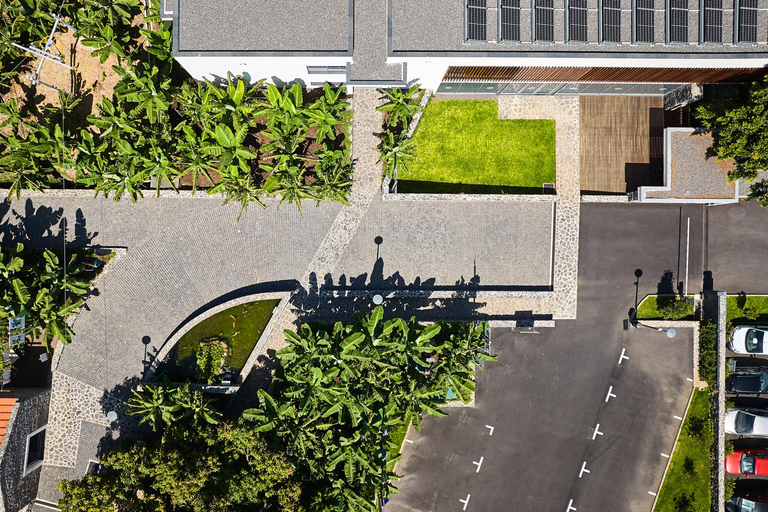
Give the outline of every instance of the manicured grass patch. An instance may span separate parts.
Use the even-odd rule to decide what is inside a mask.
[[[195,368],[196,360],[196,351],[201,341],[209,337],[217,336],[226,338],[229,349],[229,354],[226,365],[238,371],[242,368],[270,319],[273,311],[280,300],[265,300],[239,305],[216,314],[198,324],[185,334],[179,341],[176,347],[176,357],[181,367],[186,368]]]
[[[710,448],[714,440],[710,422],[710,405],[708,392],[696,389],[694,394],[685,422],[675,447],[669,467],[654,510],[656,512],[676,512],[683,510],[710,511]]]
[[[650,295],[644,299],[638,307],[637,312],[637,320],[660,320],[665,319],[659,310],[660,304],[663,305],[664,300],[672,300],[676,297],[658,297],[654,295]],[[672,320],[695,320],[694,306],[690,303],[686,309],[686,314],[677,318],[671,319]],[[688,296],[687,299],[692,299],[692,296]]]
[[[768,296],[727,296],[727,320],[735,324],[741,324],[768,323]],[[752,319],[747,316],[753,316],[758,315]]]
[[[441,100],[430,102],[423,115],[414,135],[416,161],[409,163],[410,170],[398,170],[398,179],[410,181],[541,189],[543,183],[555,183],[555,122],[551,120],[499,120],[497,101]]]

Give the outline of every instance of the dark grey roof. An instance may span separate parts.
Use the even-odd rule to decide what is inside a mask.
[[[277,52],[281,51],[304,52],[346,52],[350,50],[351,10],[351,0],[232,0],[221,2],[207,0],[177,0],[175,13],[177,22],[178,49],[183,52]]]
[[[394,56],[422,53],[438,54],[455,53],[496,54],[508,52],[520,57],[530,53],[544,52],[553,56],[580,53],[592,55],[601,54],[653,55],[761,53],[766,51],[765,44],[733,44],[734,30],[733,12],[727,9],[723,11],[722,34],[723,44],[700,43],[698,2],[689,1],[687,44],[667,44],[666,37],[665,0],[654,0],[653,44],[632,44],[632,0],[620,0],[621,10],[619,35],[622,43],[600,43],[598,0],[588,0],[587,42],[568,42],[565,13],[568,0],[554,0],[553,42],[535,42],[536,36],[533,32],[532,13],[535,0],[520,0],[519,21],[520,42],[499,42],[499,17],[496,0],[487,0],[486,27],[486,42],[465,42],[465,17],[463,0],[391,0],[391,51]],[[767,43],[768,29],[765,16],[758,16],[757,43]],[[761,9],[765,0],[760,0]]]

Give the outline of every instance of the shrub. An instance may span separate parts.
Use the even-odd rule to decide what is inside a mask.
[[[735,491],[736,481],[732,479],[726,478],[724,482],[724,498],[725,502],[729,501],[733,495],[734,491]]]
[[[217,381],[225,356],[225,352],[223,346],[225,342],[222,338],[214,338],[202,343],[201,343],[197,351],[197,362],[200,372],[200,379],[208,384],[212,384]]]
[[[758,309],[753,306],[747,306],[742,308],[742,310],[744,317],[748,319],[753,321],[758,319],[759,313]]]
[[[717,381],[717,325],[711,322],[706,322],[701,325],[699,333],[699,377],[704,380],[712,387],[716,387]]]
[[[690,302],[688,298],[684,297],[676,297],[672,298],[668,297],[659,297],[657,301],[658,306],[658,310],[662,318],[669,320],[676,320],[684,318],[690,314]]]

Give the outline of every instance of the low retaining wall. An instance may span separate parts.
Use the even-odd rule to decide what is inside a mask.
[[[247,375],[251,368],[256,362],[261,350],[273,331],[289,301],[292,292],[272,292],[268,293],[260,293],[248,295],[231,300],[207,310],[189,321],[163,344],[155,359],[145,372],[144,381],[152,381],[159,364],[165,360],[173,348],[184,335],[201,322],[218,313],[239,305],[256,301],[280,299],[280,303],[275,308],[271,317],[240,373],[242,375]]]
[[[726,342],[727,294],[724,292],[718,292],[717,296],[718,302],[718,309],[717,328],[718,336],[717,359],[718,372],[717,376],[718,388],[718,417],[716,434],[717,450],[718,476],[718,482],[716,491],[717,495],[717,512],[725,512],[725,504],[724,500],[725,494],[725,435],[724,426],[725,404],[725,377],[726,355]]]

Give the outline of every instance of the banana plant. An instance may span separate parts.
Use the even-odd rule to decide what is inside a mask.
[[[380,154],[379,162],[384,162],[384,174],[389,177],[393,177],[395,170],[401,168],[407,171],[408,167],[408,162],[416,159],[415,152],[415,144],[412,139],[405,136],[405,132],[396,133],[392,131],[386,131],[383,136],[380,144],[377,149]]]
[[[250,161],[258,157],[257,153],[243,146],[245,139],[248,134],[249,125],[234,123],[235,130],[220,122],[213,130],[208,129],[206,132],[209,138],[206,143],[200,149],[203,154],[214,156],[218,158],[218,164],[220,169],[226,169],[232,165],[236,165],[245,173],[250,171]]]
[[[266,99],[266,103],[256,111],[255,116],[266,116],[267,119],[266,124],[272,130],[277,124],[287,122],[289,119],[292,124],[300,126],[306,129],[308,125],[306,109],[303,104],[303,94],[302,89],[298,83],[294,83],[290,88],[283,87],[282,91],[272,84],[267,84]]]
[[[175,392],[166,382],[161,385],[143,385],[144,391],[140,392],[134,389],[131,390],[133,395],[126,403],[128,407],[128,414],[140,416],[139,425],[145,423],[149,423],[153,431],[157,431],[158,429],[171,424],[179,418],[182,406],[171,399],[171,395]]]
[[[124,109],[116,107],[114,103],[103,95],[101,103],[98,107],[99,112],[98,116],[88,115],[88,122],[100,129],[99,135],[102,139],[113,137],[120,138],[125,136],[125,134],[134,134],[139,133],[136,125],[130,118],[128,114]]]
[[[214,183],[209,171],[216,170],[209,159],[199,148],[199,139],[191,128],[187,124],[180,127],[184,137],[181,141],[177,143],[174,159],[180,177],[191,175],[192,181],[192,193],[195,194],[199,182],[204,176],[210,183]]]
[[[37,131],[31,131],[25,140],[14,136],[5,137],[6,148],[0,153],[0,172],[8,173],[12,178],[7,197],[20,199],[22,189],[43,190],[53,176],[59,173],[54,166],[54,162],[61,164],[61,158],[65,152],[63,148],[63,139],[60,126],[56,125],[53,131],[42,125]]]
[[[114,90],[116,98],[136,104],[130,113],[134,116],[143,113],[145,118],[151,123],[159,122],[161,116],[166,115],[170,104],[169,98],[171,86],[171,78],[161,74],[159,68],[142,63],[137,69],[126,69],[113,65],[113,70],[122,78]]]
[[[80,42],[85,46],[94,49],[90,55],[99,58],[101,64],[105,63],[109,56],[114,54],[117,58],[119,64],[125,56],[125,50],[130,40],[130,35],[126,32],[123,33],[115,32],[110,25],[104,25],[98,32],[91,37],[85,38]]]
[[[389,90],[380,88],[379,92],[385,96],[388,102],[377,107],[377,111],[384,111],[389,113],[387,121],[387,125],[391,127],[401,125],[406,133],[414,116],[421,110],[420,104],[426,91],[420,89],[420,85],[416,84],[405,91],[400,88],[396,88]]]
[[[248,207],[253,201],[263,208],[267,206],[260,200],[264,194],[264,190],[255,184],[251,175],[242,171],[237,165],[230,165],[226,167],[218,166],[217,171],[220,176],[220,181],[208,190],[208,194],[223,194],[225,198],[224,205],[233,202],[238,202],[241,207],[240,213],[238,215],[238,220],[244,211],[248,211]]]

